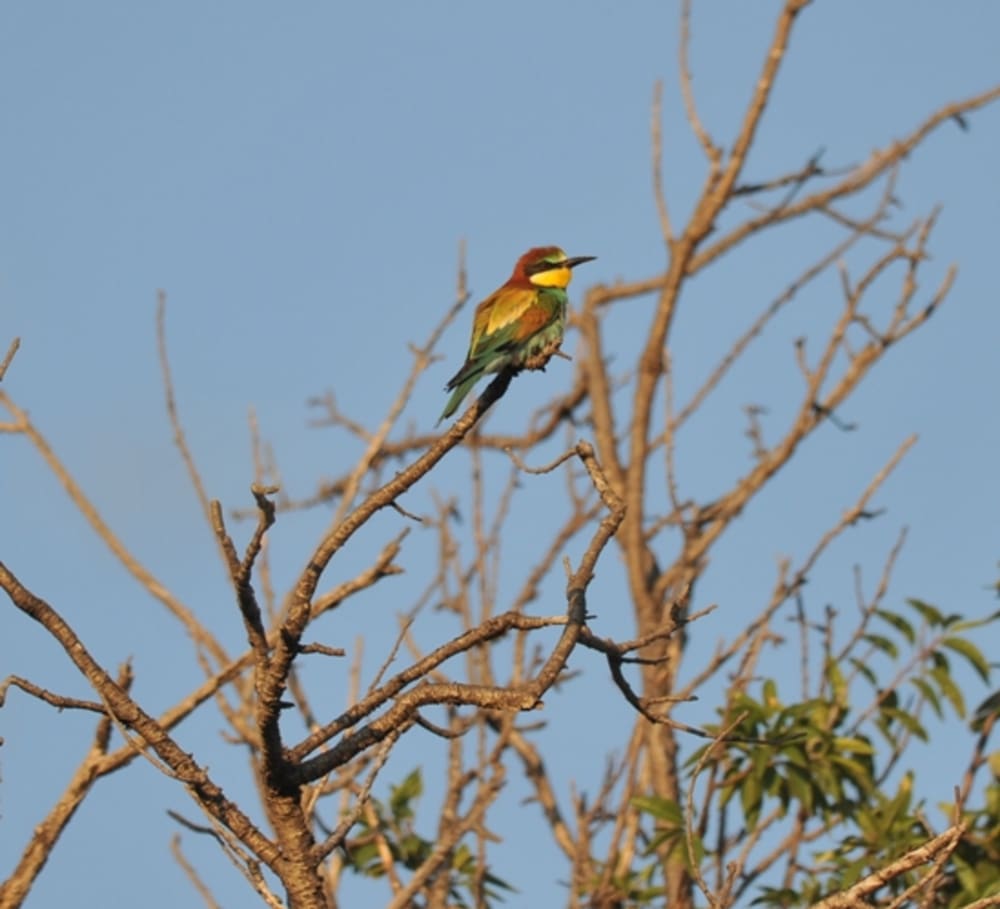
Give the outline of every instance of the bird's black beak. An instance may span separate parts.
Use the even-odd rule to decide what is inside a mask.
[[[590,256],[581,256],[577,257],[568,258],[565,262],[561,263],[563,266],[571,269],[580,264],[595,260],[598,257]]]

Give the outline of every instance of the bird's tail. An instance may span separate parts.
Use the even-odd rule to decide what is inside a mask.
[[[471,389],[482,375],[482,370],[477,370],[471,374],[462,378],[461,373],[455,378],[460,380],[456,386],[454,382],[449,383],[449,388],[454,386],[455,390],[449,399],[444,410],[439,418],[438,423],[450,417],[458,408]]]

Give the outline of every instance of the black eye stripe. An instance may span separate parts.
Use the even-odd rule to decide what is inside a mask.
[[[561,267],[565,263],[559,262],[555,262],[541,261],[528,266],[527,273],[531,275]]]

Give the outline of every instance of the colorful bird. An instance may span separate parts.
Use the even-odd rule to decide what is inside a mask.
[[[596,258],[592,256],[569,257],[557,246],[532,248],[519,258],[511,276],[502,286],[479,304],[475,312],[469,349],[465,363],[447,384],[446,390],[453,392],[438,422],[452,415],[478,380],[484,375],[505,369],[542,368],[545,362],[558,348],[562,341],[568,300],[566,289],[571,280],[573,267]]]

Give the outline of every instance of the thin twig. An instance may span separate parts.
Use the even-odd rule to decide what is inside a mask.
[[[2,382],[10,365],[20,346],[20,337],[15,337],[11,342],[7,351],[2,361],[0,361],[0,382]]]

